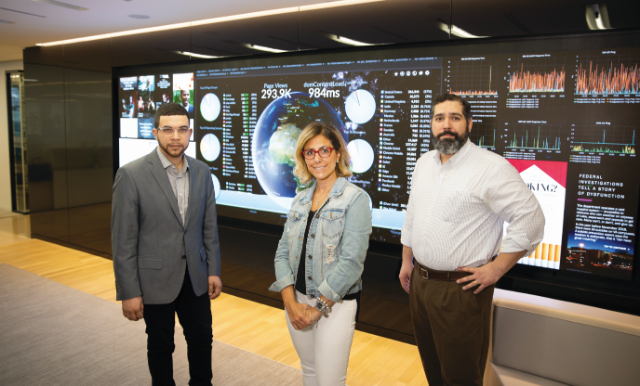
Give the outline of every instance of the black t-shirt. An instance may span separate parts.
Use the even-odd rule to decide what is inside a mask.
[[[305,278],[306,264],[307,259],[311,260],[306,254],[306,246],[311,223],[316,211],[310,211],[309,214],[304,235],[302,251],[300,257],[300,262],[295,285],[295,289],[301,293],[305,295],[307,294],[306,289],[306,282]]]

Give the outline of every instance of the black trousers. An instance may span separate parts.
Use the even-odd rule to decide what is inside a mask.
[[[159,305],[144,305],[144,318],[146,325],[148,357],[148,362],[153,386],[175,385],[173,378],[173,368],[172,355],[175,349],[174,339],[175,329],[175,314],[177,313],[181,325],[182,325],[188,349],[188,357],[190,378],[189,385],[194,386],[206,385],[211,386],[212,374],[211,362],[212,352],[212,318],[210,306],[210,300],[207,293],[200,296],[195,295],[187,268],[181,290],[178,296],[172,303]]]

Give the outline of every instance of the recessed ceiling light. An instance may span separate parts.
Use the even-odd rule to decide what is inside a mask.
[[[174,51],[178,54],[186,56],[195,57],[193,58],[211,59],[224,58],[224,56],[216,56],[200,54],[190,52],[182,51]]]
[[[480,36],[474,35],[452,24],[450,29],[449,25],[445,23],[440,20],[436,20],[436,25],[443,31],[452,35],[463,38],[485,38],[490,36]]]
[[[34,1],[39,2],[51,5],[62,7],[79,11],[85,11],[89,9],[87,8],[81,7],[69,4],[54,0],[31,0]]]
[[[136,14],[132,14],[127,16],[134,19],[148,19],[151,17],[147,15]]]
[[[273,48],[265,46],[258,45],[252,44],[240,44],[244,46],[251,49],[269,52],[278,53],[290,52],[290,51]]]
[[[330,39],[343,44],[354,46],[371,46],[375,44],[366,43],[355,40],[342,36],[331,34],[327,34],[324,36],[326,36]]]

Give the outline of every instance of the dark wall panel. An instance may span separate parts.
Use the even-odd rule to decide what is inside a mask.
[[[65,242],[69,242],[68,225],[67,154],[66,149],[65,114],[65,86],[64,69],[60,67],[38,64],[25,63],[25,117],[29,147],[27,158],[29,169],[29,205],[32,213],[31,220],[32,233]]]
[[[111,74],[112,64],[112,43],[111,39],[104,39],[93,41],[76,43],[63,46],[63,59],[64,67],[69,68],[103,72],[107,74]]]
[[[62,67],[64,65],[63,60],[63,45],[57,45],[59,46],[41,47],[29,47],[23,50],[23,59],[24,63],[48,65],[51,66],[58,66]]]
[[[69,230],[71,243],[106,253],[111,253],[110,240],[110,213],[111,191],[113,180],[113,156],[111,99],[111,74],[107,73],[65,68],[65,101],[67,160],[69,212]]]

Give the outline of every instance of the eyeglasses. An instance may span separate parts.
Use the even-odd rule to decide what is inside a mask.
[[[320,155],[321,158],[328,158],[331,154],[334,149],[335,148],[329,147],[323,147],[318,150],[308,149],[301,152],[305,159],[306,159],[310,160],[315,158],[316,153]]]
[[[177,131],[180,136],[183,136],[188,134],[190,130],[189,128],[180,128],[173,130],[175,129],[167,128],[161,128],[156,130],[163,133],[165,135],[169,136],[173,135],[173,131]]]

